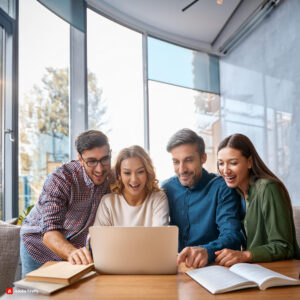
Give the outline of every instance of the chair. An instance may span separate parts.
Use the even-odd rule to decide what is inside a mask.
[[[20,227],[1,221],[0,222],[0,296],[5,292],[7,288],[13,287],[13,283],[15,279],[16,270],[19,262],[20,236]]]
[[[300,206],[294,206],[293,209],[294,220],[296,232],[296,236],[298,243],[299,247],[300,245]]]

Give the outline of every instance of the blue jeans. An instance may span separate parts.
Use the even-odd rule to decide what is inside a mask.
[[[29,254],[22,241],[22,237],[21,236],[20,243],[20,252],[22,267],[22,278],[25,278],[26,274],[38,268],[42,265],[32,258],[30,254]]]

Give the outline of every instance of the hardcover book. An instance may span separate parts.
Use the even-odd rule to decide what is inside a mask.
[[[74,265],[66,261],[61,261],[48,266],[42,267],[27,274],[24,281],[33,281],[44,282],[64,284],[70,284],[78,280],[84,275],[88,273],[94,269],[94,264],[82,265]]]

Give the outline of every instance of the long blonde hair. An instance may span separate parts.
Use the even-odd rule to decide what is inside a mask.
[[[121,172],[121,163],[126,159],[135,157],[140,159],[146,171],[147,177],[147,181],[145,186],[146,194],[150,193],[153,191],[160,191],[160,188],[159,188],[151,158],[143,148],[137,145],[132,146],[121,150],[117,157],[113,170],[114,170],[116,179],[114,183],[111,184],[111,190],[113,193],[120,194],[123,192],[124,186],[120,178]]]

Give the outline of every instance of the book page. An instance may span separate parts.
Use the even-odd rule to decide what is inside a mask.
[[[238,289],[257,286],[255,283],[232,272],[228,269],[224,267],[220,266],[210,266],[185,272],[188,275],[204,287],[209,291],[214,294],[221,293]]]
[[[230,270],[235,273],[257,283],[257,284],[261,289],[265,289],[272,286],[287,285],[295,285],[300,284],[300,281],[273,271],[256,264],[243,263],[239,263],[232,266]]]

